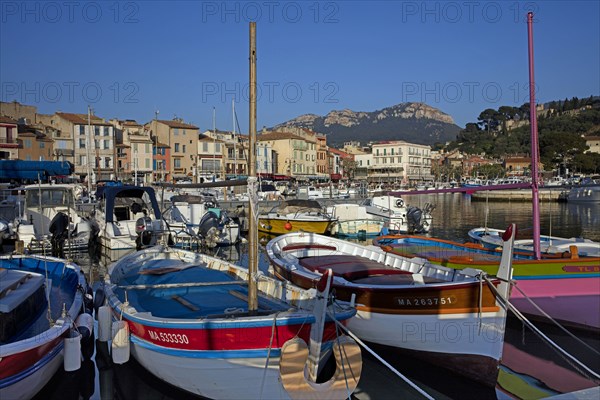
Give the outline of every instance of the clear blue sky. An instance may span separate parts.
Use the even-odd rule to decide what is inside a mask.
[[[1,100],[36,105],[43,114],[60,111],[84,113],[89,103],[101,118],[133,118],[143,123],[153,118],[156,108],[162,120],[178,116],[199,125],[202,130],[212,128],[213,106],[216,110],[218,129],[232,129],[231,102],[235,95],[239,124],[246,133],[248,125],[248,21],[257,18],[258,79],[261,95],[258,106],[258,127],[271,126],[305,113],[325,114],[331,110],[348,108],[357,111],[372,111],[405,101],[423,101],[453,116],[460,126],[475,120],[483,109],[528,102],[527,37],[526,12],[533,7],[535,12],[534,37],[538,102],[600,94],[600,10],[599,1],[393,2],[315,2],[258,1],[254,2],[163,2],[159,1],[107,2],[24,2],[0,1],[0,62]]]

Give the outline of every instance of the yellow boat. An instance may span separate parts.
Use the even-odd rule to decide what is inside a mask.
[[[328,214],[322,206],[316,200],[307,200],[295,199],[282,202],[267,213],[259,214],[258,231],[276,235],[301,231],[322,234],[328,234],[331,228],[337,221],[337,219]]]

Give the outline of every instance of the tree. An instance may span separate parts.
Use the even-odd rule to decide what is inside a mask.
[[[494,131],[500,123],[504,119],[503,115],[494,109],[488,108],[481,113],[478,118],[478,123],[485,131],[490,132]]]

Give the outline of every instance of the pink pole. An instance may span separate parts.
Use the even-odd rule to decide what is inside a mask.
[[[533,13],[529,11],[527,16],[528,38],[529,72],[530,115],[531,137],[531,169],[532,181],[531,185],[532,193],[533,225],[533,238],[534,252],[536,259],[541,259],[540,246],[540,217],[539,204],[538,181],[538,166],[539,162],[538,149],[538,142],[537,121],[535,95],[534,65],[533,42]]]

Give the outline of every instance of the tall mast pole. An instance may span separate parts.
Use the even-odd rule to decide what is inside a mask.
[[[248,163],[249,171],[248,177],[256,178],[255,152],[256,136],[256,118],[257,112],[256,91],[257,87],[256,76],[256,22],[250,22],[250,52],[249,56],[250,84],[249,111],[249,159]],[[258,237],[257,224],[254,207],[249,207],[249,268],[248,306],[249,312],[254,312],[258,309],[257,292],[257,283],[254,278],[258,272]]]
[[[213,108],[213,182],[215,181],[214,177],[216,176],[216,125],[216,110],[214,106]]]
[[[91,181],[92,175],[91,177],[90,162],[91,162],[90,155],[91,140],[90,136],[91,132],[91,110],[89,104],[88,106],[88,122],[86,139],[87,143],[86,149],[87,157],[87,163],[86,161],[87,169],[87,178],[88,184],[87,182],[88,190],[88,196],[91,196],[92,191],[91,186]]]
[[[533,241],[535,258],[539,260],[541,258],[540,245],[540,217],[539,204],[538,181],[538,139],[535,94],[534,65],[533,40],[533,12],[528,12],[527,16],[528,38],[529,74],[530,117],[531,139],[531,168],[532,184],[531,182],[532,194],[533,222]]]
[[[234,150],[234,172],[235,178],[233,179],[237,179],[237,142],[235,125],[236,121],[235,112],[235,99],[232,99],[232,117],[233,127],[232,134],[233,132]]]

